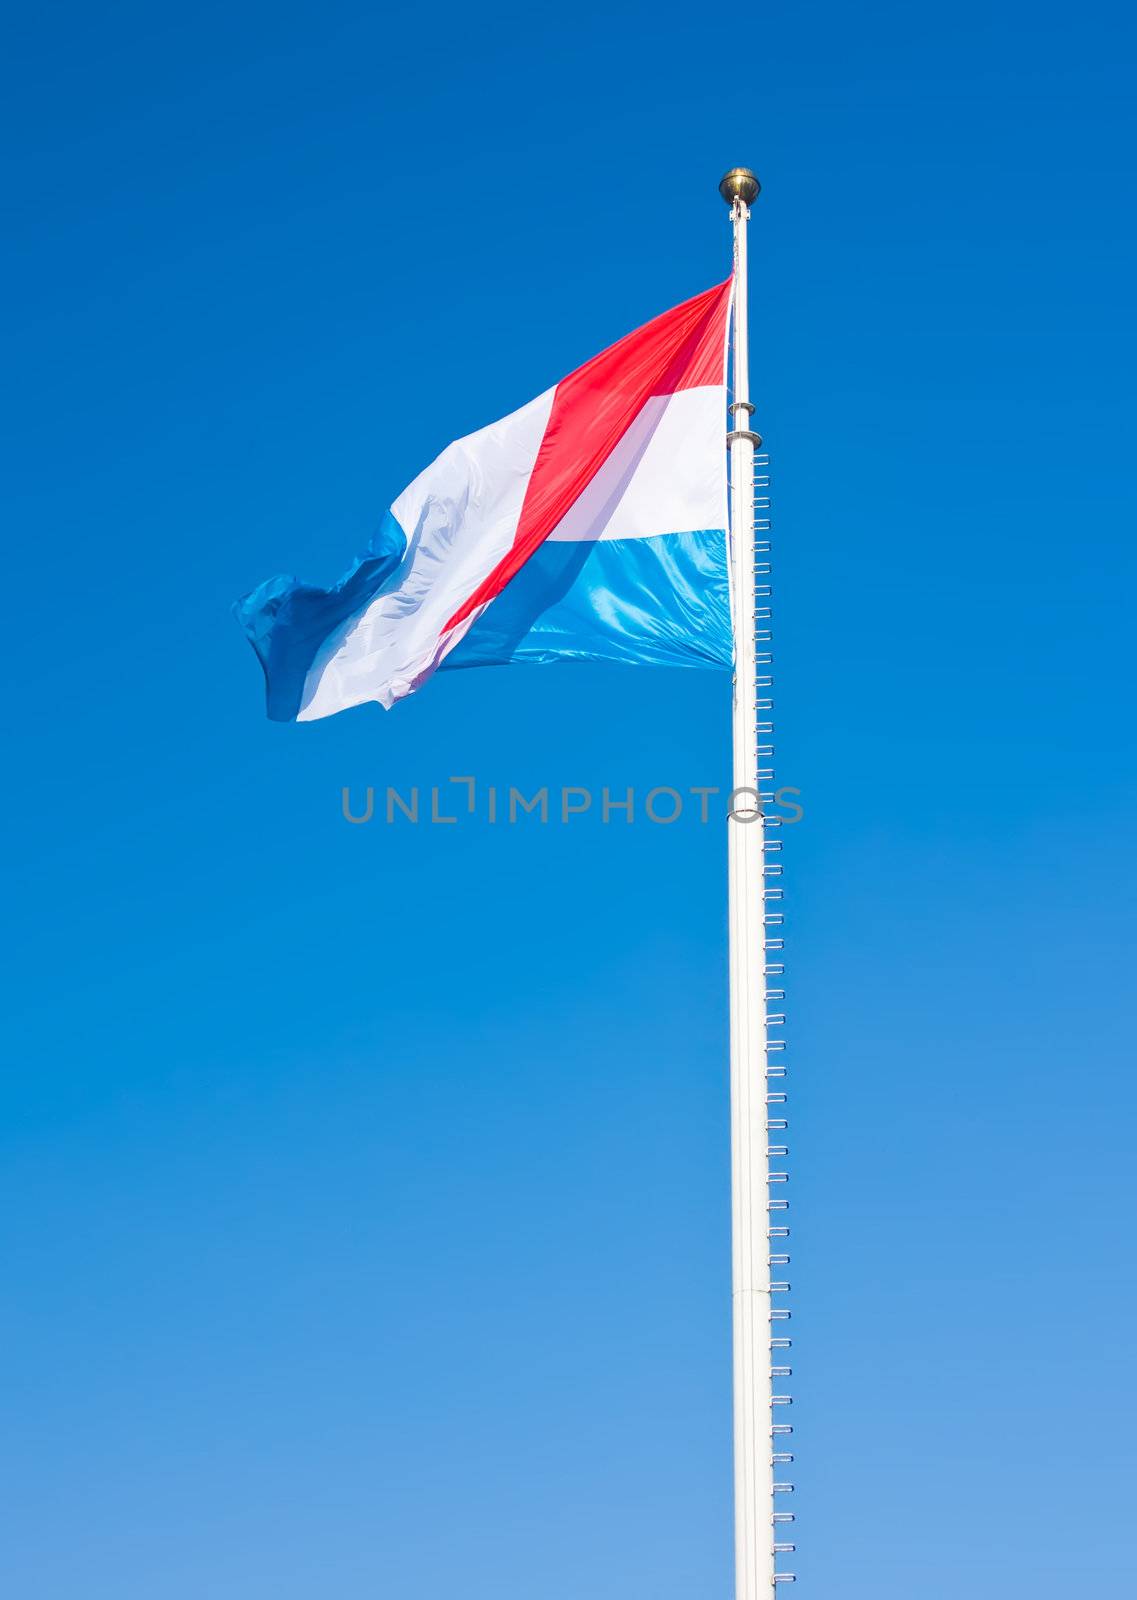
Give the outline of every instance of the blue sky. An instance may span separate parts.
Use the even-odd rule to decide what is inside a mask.
[[[358,1600],[364,1596],[657,1600],[729,1594],[731,1553],[724,834],[720,825],[348,827],[338,809],[343,784],[711,785],[727,778],[730,692],[718,675],[569,668],[450,674],[389,715],[372,708],[299,729],[265,721],[258,668],[227,611],[233,598],[276,570],[334,579],[403,485],[449,439],[516,407],[630,327],[726,275],[730,240],[716,179],[740,160],[764,178],[754,223],[753,374],[775,484],[778,777],[802,790],[805,819],[786,833],[799,1593],[841,1600],[1118,1596],[1134,1584],[1133,992],[1132,714],[1133,18],[1122,6],[771,7],[730,14],[645,4],[476,10],[436,6],[51,7],[22,13],[9,36],[6,342],[9,930],[0,1170],[7,1592],[40,1600]]]

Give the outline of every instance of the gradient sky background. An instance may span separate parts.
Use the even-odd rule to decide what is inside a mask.
[[[1134,15],[1122,5],[777,6],[740,13],[644,4],[476,7],[45,5],[8,24],[6,337],[9,943],[2,1112],[3,1588],[18,1600],[699,1600],[730,1594],[729,1289],[724,826],[347,826],[340,787],[437,782],[714,785],[728,778],[729,684],[718,675],[560,667],[446,675],[410,704],[291,729],[264,720],[260,673],[227,608],[278,570],[330,581],[365,543],[387,503],[447,440],[513,409],[631,327],[727,274],[730,232],[715,182],[736,161],[757,167],[753,370],[775,474],[778,779],[801,788],[806,818],[786,833],[799,1594],[831,1600],[1118,1596],[1135,1587],[1133,900],[1133,697]]]

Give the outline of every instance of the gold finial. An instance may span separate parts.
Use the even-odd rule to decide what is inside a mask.
[[[748,207],[759,194],[761,186],[755,174],[749,169],[737,166],[726,173],[719,184],[719,191],[726,203],[732,207],[736,199]]]

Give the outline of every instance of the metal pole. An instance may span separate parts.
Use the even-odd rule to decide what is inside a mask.
[[[733,402],[728,436],[731,468],[731,522],[735,657],[733,716],[733,800],[729,825],[729,891],[732,1213],[734,1486],[736,1600],[768,1600],[774,1591],[772,1429],[771,1425],[770,1270],[768,1258],[768,1165],[766,1125],[766,998],[763,908],[764,823],[759,796],[756,662],[754,486],[754,456],[759,439],[750,426],[747,301],[747,227],[750,205],[760,191],[757,179],[746,169],[735,169],[721,181],[720,192],[731,207],[734,241]]]

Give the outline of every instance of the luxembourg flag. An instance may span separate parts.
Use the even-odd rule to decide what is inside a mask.
[[[421,687],[436,670],[499,664],[594,661],[728,669],[732,660],[727,522],[725,367],[732,279],[639,327],[516,412],[450,445],[395,500],[370,548],[335,587],[327,591],[278,576],[249,595],[234,608],[266,672],[268,716],[277,720],[314,720],[372,700],[387,708]]]

